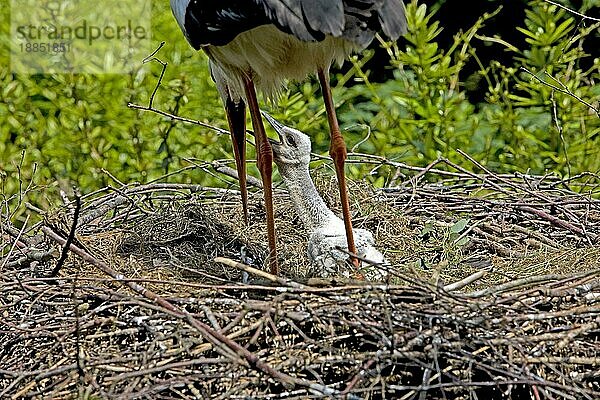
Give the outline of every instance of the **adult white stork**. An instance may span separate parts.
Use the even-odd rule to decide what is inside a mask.
[[[170,0],[172,11],[185,36],[194,49],[203,49],[210,59],[211,73],[224,103],[231,134],[241,190],[245,221],[248,217],[247,204],[245,145],[245,105],[248,104],[256,140],[257,165],[262,177],[267,217],[270,268],[273,275],[278,272],[272,196],[272,170],[273,154],[261,118],[256,92],[256,87],[268,97],[276,97],[286,80],[301,80],[315,71],[320,81],[331,134],[330,153],[334,162],[337,175],[348,247],[351,253],[356,254],[344,170],[347,149],[338,124],[329,81],[329,68],[334,61],[340,63],[352,52],[364,49],[373,39],[376,32],[380,31],[393,41],[406,31],[405,8],[401,0]]]

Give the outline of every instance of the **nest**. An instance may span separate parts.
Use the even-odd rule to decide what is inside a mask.
[[[237,191],[180,184],[157,183],[106,190],[71,202],[56,212],[47,214],[42,223],[18,229],[7,221],[2,221],[3,251],[0,290],[1,313],[0,328],[0,398],[337,398],[470,399],[477,398],[592,399],[600,397],[600,308],[599,267],[600,204],[597,200],[596,176],[583,176],[568,182],[549,176],[474,174],[461,171],[448,173],[429,166],[391,188],[375,190],[364,183],[350,183],[356,226],[371,229],[390,264],[388,282],[358,282],[339,279],[322,280],[313,275],[305,255],[306,235],[293,213],[284,189],[275,191],[282,277],[260,272],[266,258],[264,212],[259,193],[251,195],[251,221],[247,227],[241,219]],[[339,209],[333,178],[323,173],[316,178],[326,201],[335,210]]]

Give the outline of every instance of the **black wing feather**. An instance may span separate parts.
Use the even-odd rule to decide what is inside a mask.
[[[284,32],[289,33],[304,41],[322,41],[327,34],[337,37],[343,36],[362,45],[368,44],[372,39],[375,32],[382,31],[388,38],[395,40],[406,31],[406,18],[403,0],[244,0],[191,0],[187,7],[185,18],[186,36],[196,50],[205,45],[225,45],[241,33],[259,26],[271,23]]]
[[[187,7],[185,17],[185,34],[191,45],[197,50],[206,45],[224,45],[228,43],[241,33],[259,26],[270,23],[270,21],[262,10],[258,8],[250,1],[222,0],[191,0]]]
[[[395,41],[400,36],[407,32],[407,24],[405,7],[402,0],[386,0],[379,11],[379,20],[381,24],[381,29],[388,38]]]
[[[302,40],[322,40],[324,35],[343,36],[352,39],[363,32],[367,38],[372,38],[375,32],[381,31],[390,39],[395,40],[406,31],[407,24],[404,3],[400,0],[252,0],[262,6],[271,22],[284,31],[293,34]]]
[[[306,20],[310,25],[313,30],[334,36],[339,36],[343,33],[344,25],[344,9],[342,1],[303,0],[302,7]]]
[[[328,34],[336,36],[341,36],[344,25],[343,0],[252,0],[262,7],[272,23],[285,32],[291,33],[301,40],[308,41],[320,41]]]

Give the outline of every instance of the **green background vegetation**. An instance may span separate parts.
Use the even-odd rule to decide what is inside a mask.
[[[600,97],[600,54],[586,54],[586,41],[598,40],[599,24],[582,19],[541,1],[527,2],[526,20],[514,21],[527,43],[519,48],[500,37],[484,37],[478,34],[491,15],[482,15],[474,26],[454,36],[452,45],[442,49],[437,42],[443,28],[436,21],[436,8],[408,2],[409,34],[396,45],[383,44],[389,55],[389,66],[395,79],[377,83],[364,63],[374,54],[371,50],[351,59],[351,67],[334,75],[334,95],[349,149],[370,135],[356,150],[424,167],[441,156],[473,170],[473,166],[455,150],[461,149],[495,172],[529,171],[533,173],[554,172],[562,176],[572,176],[585,171],[600,171],[600,120],[594,110],[563,91],[569,91],[597,108]],[[44,208],[55,199],[59,189],[77,185],[83,193],[120,182],[145,182],[199,162],[233,157],[228,137],[206,128],[170,121],[159,115],[128,109],[128,102],[146,105],[163,67],[157,63],[142,64],[131,74],[113,75],[60,74],[56,75],[25,75],[12,72],[8,64],[8,40],[2,40],[0,74],[0,176],[3,196],[17,199],[25,184],[46,188],[27,200]],[[174,20],[167,0],[153,0],[152,44],[166,43],[157,56],[169,64],[153,105],[160,109],[226,129],[222,106],[208,72],[205,56],[190,49]],[[318,85],[314,79],[292,85],[276,105],[264,104],[279,119],[306,132],[314,138],[314,152],[327,153],[328,132]],[[191,182],[208,185],[223,184],[222,179],[198,168],[169,176],[170,181]],[[367,176],[376,186],[385,186],[391,173],[382,167],[373,175],[368,166],[350,165],[349,174],[355,179]],[[511,63],[479,60],[474,41],[495,45],[499,54],[511,54]],[[470,85],[484,86],[484,101],[473,103],[466,94]],[[475,59],[480,71],[467,77],[462,72],[465,64]],[[2,7],[2,35],[6,38],[9,27],[8,8]],[[583,2],[582,13],[599,4],[594,0]],[[561,88],[556,91],[539,81]],[[523,68],[532,72],[538,79],[532,78]]]

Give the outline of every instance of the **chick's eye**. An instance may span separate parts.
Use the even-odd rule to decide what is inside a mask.
[[[287,138],[288,143],[292,146],[296,147],[296,144],[294,138],[290,135],[288,135]]]

